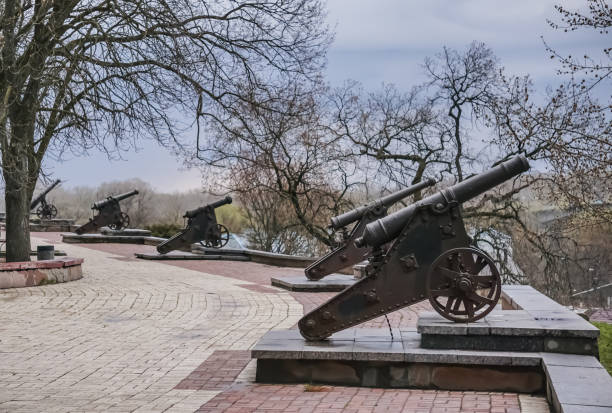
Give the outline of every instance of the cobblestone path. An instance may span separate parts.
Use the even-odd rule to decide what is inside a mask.
[[[294,294],[269,286],[269,276],[301,272],[295,269],[281,269],[245,262],[152,262],[133,259],[133,253],[153,249],[145,246],[106,244],[75,245],[62,244],[55,246],[72,256],[85,258],[83,279],[69,283],[0,291],[0,412],[195,412],[253,412],[258,411],[315,412],[547,412],[544,399],[508,394],[406,390],[363,389],[323,386],[267,386],[253,384],[254,362],[249,360],[248,349],[268,330],[292,327],[306,310],[326,300],[330,294]],[[415,325],[417,309],[409,309],[390,317],[393,325]],[[59,241],[57,234],[34,234],[46,242]],[[380,320],[374,320],[371,325],[382,325]]]

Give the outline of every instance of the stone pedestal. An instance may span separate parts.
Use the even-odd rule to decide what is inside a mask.
[[[151,236],[151,231],[142,229],[137,229],[127,228],[120,230],[113,230],[107,227],[102,227],[100,231],[101,235],[116,236],[139,236],[146,237]]]
[[[215,252],[207,253],[206,254],[181,251],[172,251],[166,254],[150,253],[137,253],[134,255],[138,258],[148,260],[217,260],[240,261],[250,261],[250,259],[247,255],[236,252],[228,252],[224,250],[216,250]]]
[[[422,348],[475,350],[547,352],[590,355],[598,356],[597,339],[600,331],[578,315],[565,310],[533,310],[495,311],[477,322],[462,324],[446,320],[437,313],[420,313],[418,321],[418,331],[421,335],[421,344]]]
[[[412,387],[457,390],[524,392],[528,393],[545,392],[554,412],[597,412],[612,411],[612,378],[598,361],[597,344],[598,330],[579,316],[528,286],[505,286],[502,290],[506,310],[497,309],[481,321],[467,324],[459,324],[448,321],[435,313],[424,313],[419,317],[418,329],[378,329],[352,328],[336,333],[325,341],[311,342],[305,341],[297,330],[269,331],[252,349],[251,354],[257,361],[256,381],[268,383],[312,383],[380,387],[408,388]]]
[[[304,275],[291,275],[271,278],[271,285],[292,291],[311,292],[338,292],[343,290],[352,285],[356,282],[355,278],[351,275],[339,274],[331,274],[320,280],[310,280]]]
[[[121,231],[115,231],[116,234],[112,235],[100,233],[101,234],[91,233],[86,234],[66,233],[62,234],[62,241],[66,243],[119,243],[138,244],[151,245],[155,246],[164,241],[166,239],[147,235],[138,235],[138,233],[150,233],[149,231],[143,230],[125,230]],[[131,231],[138,231],[135,233]]]

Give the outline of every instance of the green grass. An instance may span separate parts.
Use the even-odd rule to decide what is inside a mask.
[[[610,374],[612,374],[612,325],[607,323],[601,322],[593,322],[592,324],[600,329],[599,345],[600,361]]]

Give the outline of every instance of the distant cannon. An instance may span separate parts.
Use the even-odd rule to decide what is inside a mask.
[[[475,247],[465,228],[461,214],[461,204],[528,170],[530,165],[525,157],[517,156],[485,172],[458,183],[367,225],[355,243],[358,248],[370,247],[372,251],[366,270],[366,276],[305,316],[298,323],[301,334],[308,340],[321,340],[334,333],[427,299],[440,315],[455,322],[473,322],[485,316],[496,306],[501,293],[501,276],[492,259],[483,251]]]
[[[48,187],[40,194],[35,198],[31,201],[30,210],[37,208],[35,214],[41,219],[49,220],[55,218],[57,215],[57,209],[54,205],[47,202],[46,199],[46,195],[58,185],[62,182],[58,178],[55,182]]]
[[[232,204],[232,198],[228,196],[226,198],[193,210],[187,211],[183,217],[187,219],[186,228],[181,231],[157,246],[157,251],[162,255],[174,250],[185,250],[190,251],[190,245],[197,242],[206,247],[217,248],[221,248],[227,244],[230,235],[228,229],[221,224],[217,224],[215,209],[228,204]]]
[[[128,227],[130,222],[129,216],[121,210],[119,202],[125,199],[138,194],[137,189],[129,192],[115,196],[109,196],[104,200],[93,203],[92,210],[99,212],[85,224],[76,229],[75,233],[80,234],[94,232],[103,226],[107,226],[114,230],[120,230]]]
[[[388,208],[409,195],[435,184],[433,179],[426,180],[378,199],[368,204],[354,209],[341,215],[331,218],[331,226],[335,229],[343,228],[357,221],[350,233],[344,232],[344,238],[341,245],[312,264],[305,269],[305,276],[311,280],[318,280],[341,269],[365,260],[372,250],[366,246],[357,247],[353,241],[362,236],[366,225],[387,215]]]

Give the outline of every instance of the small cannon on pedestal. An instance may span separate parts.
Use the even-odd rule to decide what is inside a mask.
[[[129,192],[115,196],[110,196],[106,199],[101,201],[95,202],[91,209],[99,212],[85,224],[76,229],[75,233],[80,234],[94,232],[103,226],[107,226],[114,230],[120,230],[128,227],[130,222],[129,216],[121,210],[119,202],[125,199],[138,194],[137,189]]]
[[[181,231],[157,246],[157,251],[161,254],[166,254],[171,251],[176,250],[191,251],[191,244],[198,242],[204,247],[217,248],[221,248],[227,244],[230,235],[228,229],[221,224],[217,224],[215,209],[228,204],[232,204],[232,198],[228,196],[226,198],[193,210],[187,211],[183,216],[187,221],[186,228]]]
[[[470,178],[367,225],[363,231],[363,235],[355,240],[356,248],[370,247],[371,251],[365,277],[306,315],[298,323],[301,334],[308,340],[321,340],[336,332],[367,321],[418,302],[428,299],[436,311],[447,319],[458,322],[470,322],[478,320],[490,312],[498,302],[501,291],[501,277],[491,258],[484,252],[475,247],[466,232],[460,209],[461,204],[529,169],[528,160],[522,156],[518,156],[485,172]]]
[[[32,201],[30,206],[30,210],[37,208],[35,212],[38,217],[42,220],[47,220],[55,218],[57,215],[57,209],[54,205],[47,202],[46,199],[46,195],[58,185],[62,182],[58,179],[34,199]]]
[[[371,252],[371,248],[367,246],[357,247],[353,241],[362,236],[366,225],[387,215],[388,208],[402,199],[424,188],[434,185],[436,181],[429,179],[424,181],[376,200],[368,204],[354,209],[341,215],[331,218],[331,227],[337,230],[344,229],[342,245],[338,247],[309,266],[305,270],[306,277],[311,280],[319,280],[328,275],[348,266],[356,264],[364,260]],[[346,232],[346,226],[356,222],[350,232]]]

